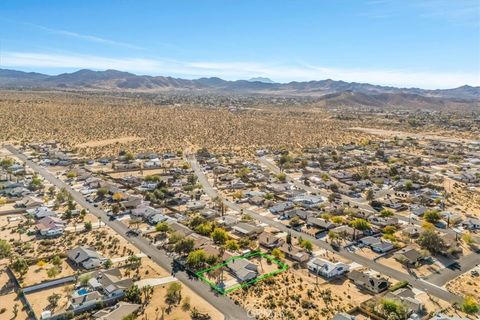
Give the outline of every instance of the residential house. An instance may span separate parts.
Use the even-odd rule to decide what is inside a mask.
[[[480,219],[476,218],[468,218],[461,223],[462,227],[469,230],[479,230],[480,228]]]
[[[141,204],[141,205],[131,210],[131,215],[136,217],[140,217],[146,219],[148,219],[148,217],[158,214],[160,214],[163,212],[159,209],[156,209],[146,204]]]
[[[258,266],[247,259],[243,258],[240,258],[231,260],[227,263],[227,266],[238,280],[241,282],[252,280],[258,276]]]
[[[267,190],[268,190],[275,193],[282,193],[291,189],[291,185],[287,183],[280,184],[276,183],[273,183],[266,186]]]
[[[384,217],[373,215],[372,215],[367,218],[367,219],[370,223],[379,227],[392,226],[398,225],[399,221],[397,217]]]
[[[237,224],[239,221],[239,219],[233,216],[225,215],[224,216],[218,217],[215,220],[218,226],[220,226],[227,230],[231,230],[233,226]]]
[[[300,263],[305,263],[311,258],[309,254],[304,250],[291,244],[284,243],[278,247],[285,255],[288,258],[292,260],[296,261]]]
[[[385,253],[393,249],[394,248],[393,244],[387,241],[385,241],[380,238],[371,236],[367,236],[359,240],[360,243],[371,248],[371,250],[377,253]]]
[[[208,257],[209,256],[218,257],[221,261],[225,261],[230,258],[233,257],[231,256],[233,255],[228,252],[223,250],[223,252],[216,246],[215,246],[212,244],[207,244],[203,246],[202,247],[202,248]]]
[[[422,228],[416,225],[410,225],[406,227],[402,230],[402,232],[403,234],[411,238],[415,238],[419,236],[422,231]]]
[[[387,299],[391,299],[404,304],[407,308],[408,314],[417,313],[417,314],[423,312],[424,306],[422,302],[415,298],[415,293],[411,289],[407,288],[400,288],[393,292],[389,292],[383,296]]]
[[[121,301],[123,302],[120,302],[112,308],[108,309],[103,309],[93,314],[93,318],[100,320],[113,320],[126,319],[130,315],[135,314],[142,306],[138,304],[133,304]]]
[[[206,206],[206,204],[202,201],[188,201],[186,205],[188,210],[194,211],[197,210],[201,210],[205,208]]]
[[[413,266],[420,262],[424,259],[423,255],[420,252],[413,248],[408,247],[400,250],[395,253],[394,258],[399,261],[406,264],[406,265]]]
[[[21,200],[16,202],[15,205],[15,207],[20,208],[24,208],[29,209],[37,207],[43,205],[43,201],[40,199],[34,197],[28,196],[26,197],[25,197]]]
[[[332,229],[336,227],[336,224],[322,218],[310,217],[308,217],[307,221],[307,225],[312,226],[324,231]]]
[[[184,236],[187,236],[193,233],[193,232],[191,229],[184,225],[179,223],[172,219],[171,219],[166,220],[166,221],[172,231],[180,234]]]
[[[108,298],[118,297],[122,297],[125,291],[129,289],[133,284],[133,280],[128,278],[123,278],[121,271],[117,267],[109,270],[100,270],[94,273],[88,281],[88,287],[92,289],[100,292]]]
[[[270,249],[276,248],[284,244],[285,240],[274,235],[268,232],[264,231],[259,235],[258,240],[259,244],[264,247]]]
[[[75,293],[72,297],[71,299],[69,308],[74,309],[81,307],[89,306],[91,305],[95,305],[102,302],[104,298],[102,294],[101,294],[97,291],[89,291],[91,292],[87,292],[84,294],[79,294]]]
[[[93,273],[91,278],[88,280],[87,285],[80,290],[74,292],[70,304],[70,308],[75,309],[79,307],[82,307],[103,302],[104,300],[121,299],[124,295],[125,291],[129,289],[133,284],[133,280],[128,278],[123,279],[122,274],[118,268],[107,270],[101,270]]]
[[[423,215],[427,209],[425,206],[417,205],[412,205],[410,208],[411,213],[412,213],[417,216],[423,216]]]
[[[241,222],[232,227],[232,230],[236,233],[242,236],[253,237],[257,236],[263,232],[264,228],[258,225],[255,225],[248,223]]]
[[[54,216],[46,216],[38,221],[36,225],[36,228],[42,236],[57,236],[63,234],[65,229],[66,223],[66,222]]]
[[[40,206],[42,207],[37,207],[33,209],[28,209],[26,210],[27,214],[36,218],[36,219],[40,219],[51,216],[57,216],[56,212],[52,211],[48,208],[44,206]]]
[[[318,257],[310,260],[307,264],[307,267],[313,274],[320,275],[325,278],[330,279],[341,275],[349,271],[349,265],[339,262],[334,263],[330,261]]]
[[[273,206],[268,210],[273,214],[278,214],[283,212],[294,208],[294,204],[291,202],[281,202],[283,203],[279,203],[274,206]]]
[[[359,287],[373,293],[379,293],[385,291],[390,285],[389,281],[377,274],[376,275],[366,272],[362,272],[357,270],[353,270],[348,273],[347,277],[352,281]]]
[[[299,195],[291,199],[290,200],[295,204],[309,209],[317,207],[324,201],[322,197],[313,195],[303,194],[304,195]]]
[[[291,209],[293,210],[286,211],[282,213],[282,216],[288,219],[295,218],[293,217],[297,217],[300,219],[305,221],[306,220],[311,216],[314,214],[311,212],[306,211],[302,209]]]
[[[97,252],[92,248],[84,246],[80,246],[67,251],[67,256],[75,265],[80,266],[86,269],[91,269],[96,268],[104,264],[108,259],[104,257]]]
[[[362,236],[364,234],[360,231],[356,230],[349,226],[345,225],[341,225],[332,229],[331,230],[331,231],[338,235],[341,238],[346,239],[350,241],[353,241],[358,238]]]

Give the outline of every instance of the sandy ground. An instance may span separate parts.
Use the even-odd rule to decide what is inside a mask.
[[[239,301],[247,310],[257,315],[272,319],[283,319],[280,312],[288,312],[298,319],[307,319],[311,316],[320,314],[326,319],[331,317],[339,310],[348,310],[364,301],[372,297],[361,291],[349,281],[344,278],[328,282],[320,277],[316,277],[304,269],[300,270],[289,269],[289,270],[268,280],[260,282],[251,287],[248,291],[240,290],[234,291],[230,295],[233,299]],[[331,300],[324,300],[321,296],[327,292],[331,292]],[[302,301],[313,303],[317,308],[309,308],[303,305]]]
[[[357,127],[353,127],[349,129],[364,132],[370,134],[393,138],[396,136],[405,138],[410,137],[421,139],[430,139],[448,142],[457,142],[455,143],[462,142],[467,143],[474,142],[475,140],[460,138],[452,138],[447,136],[437,135],[438,134],[421,133],[423,134],[402,131],[386,130],[382,129],[368,128]]]
[[[216,309],[201,298],[196,295],[186,286],[182,285],[182,292],[181,290],[182,300],[179,306],[175,306],[168,312],[167,308],[168,306],[165,302],[165,296],[169,284],[161,286],[155,287],[152,299],[146,308],[145,313],[138,317],[137,319],[142,320],[162,319],[162,309],[164,313],[164,319],[190,319],[190,310],[182,310],[182,305],[186,300],[190,300],[190,309],[197,308],[200,312],[209,314],[213,320],[223,320],[224,316]]]
[[[68,306],[70,296],[72,292],[75,285],[71,284],[44,290],[25,295],[32,306],[37,317],[40,317],[41,313],[46,310],[49,305],[47,298],[48,297],[55,293],[60,295],[61,297],[58,303],[58,306],[53,310],[54,315],[65,311]]]
[[[0,320],[11,320],[13,317],[13,313],[14,305],[17,304],[18,306],[18,313],[16,319],[20,320],[27,319],[27,314],[25,310],[23,310],[23,305],[21,301],[17,298],[17,294],[14,292],[13,287],[9,281],[10,280],[4,268],[0,268],[0,311],[4,309],[6,310],[0,313]]]
[[[23,320],[29,318],[26,312],[23,308],[22,302],[17,298],[17,293],[13,292],[5,295],[0,295],[0,311],[2,308],[6,308],[5,312],[0,313],[0,320],[13,320],[11,319],[19,320]],[[18,312],[17,317],[13,318],[14,314],[13,312],[14,308],[14,305],[18,305]]]
[[[457,294],[464,296],[469,295],[475,297],[476,301],[480,301],[480,277],[472,275],[470,272],[468,272],[454,279],[447,283],[445,287],[450,291]],[[480,273],[480,268],[478,267],[475,269]]]
[[[30,267],[27,273],[24,277],[23,286],[28,286],[42,282],[64,277],[76,274],[75,273],[75,270],[69,265],[65,259],[62,262],[61,271],[58,275],[53,278],[49,278],[47,274],[48,270],[54,266],[48,262],[44,266],[40,266],[41,264],[34,265]]]
[[[96,140],[86,141],[88,142],[77,144],[76,147],[80,148],[91,147],[95,147],[106,146],[112,144],[119,144],[132,142],[136,141],[143,140],[143,138],[131,136],[126,136],[128,137],[123,137],[114,139]]]

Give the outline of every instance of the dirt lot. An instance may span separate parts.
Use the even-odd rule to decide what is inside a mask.
[[[452,280],[446,284],[446,288],[450,291],[454,293],[458,294],[462,296],[472,296],[477,300],[475,301],[480,301],[480,277],[472,275],[470,272],[468,272]],[[475,270],[480,273],[480,268],[476,266]]]
[[[163,311],[164,319],[179,319],[177,320],[190,319],[190,311],[181,307],[185,301],[189,301],[190,305],[190,310],[194,308],[194,307],[201,312],[209,314],[213,320],[223,320],[224,316],[216,309],[201,298],[196,295],[187,287],[183,285],[181,293],[182,299],[180,305],[172,307],[169,311],[168,306],[165,302],[165,297],[169,284],[166,285],[154,287],[154,291],[151,302],[147,306],[144,314],[136,318],[141,320],[154,319],[163,319],[159,317],[161,316]]]
[[[112,139],[100,140],[95,140],[87,141],[87,142],[76,145],[77,148],[95,147],[106,146],[112,144],[120,144],[132,142],[141,140],[144,138],[135,137],[131,136],[129,137],[124,137]]]
[[[51,310],[53,314],[57,314],[66,311],[67,307],[68,307],[69,299],[74,288],[73,284],[69,285],[66,285],[49,289],[43,290],[26,295],[29,302],[32,306],[37,317],[39,318],[42,312],[46,310]],[[47,298],[53,294],[59,294],[61,297],[56,308],[53,309],[49,308],[49,303]]]
[[[20,320],[27,319],[27,314],[25,310],[23,310],[23,305],[21,301],[17,298],[17,294],[13,291],[13,286],[4,268],[0,268],[0,320],[11,320],[14,314],[13,311],[15,307],[13,306],[17,305],[18,309],[18,313],[15,319]],[[5,309],[2,313],[2,311],[5,307]]]
[[[320,277],[316,277],[304,269],[300,270],[289,269],[289,270],[267,280],[258,283],[246,290],[238,290],[231,293],[230,296],[244,306],[248,311],[266,319],[284,319],[284,315],[289,315],[298,319],[307,319],[311,316],[318,315],[321,319],[330,317],[340,310],[348,310],[364,301],[372,297],[364,292],[359,291],[357,287],[344,278],[328,282]]]
[[[74,275],[75,271],[68,262],[64,259],[60,268],[61,272],[53,278],[48,277],[47,271],[54,266],[50,263],[43,264],[43,261],[36,264],[30,267],[27,273],[24,277],[23,286],[28,286],[42,282],[42,281],[51,280],[68,276]]]

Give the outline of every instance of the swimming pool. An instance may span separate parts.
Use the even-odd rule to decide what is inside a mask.
[[[81,295],[85,295],[89,292],[88,291],[86,288],[80,288],[82,289],[77,290],[77,294],[81,296]]]

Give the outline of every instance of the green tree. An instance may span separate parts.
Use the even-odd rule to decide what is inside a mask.
[[[166,295],[165,298],[165,302],[170,305],[174,305],[178,304],[181,300],[181,293],[182,287],[180,283],[176,282],[172,282],[167,289]]]
[[[195,269],[204,265],[207,259],[207,255],[203,249],[198,249],[189,253],[187,257],[187,264]]]
[[[470,232],[465,232],[462,236],[462,240],[468,245],[472,245],[476,243],[475,239]]]
[[[273,257],[275,257],[277,259],[283,259],[285,256],[283,252],[278,248],[274,248],[271,253]]]
[[[432,253],[441,253],[446,247],[445,243],[442,237],[437,234],[434,230],[427,229],[422,232],[419,237],[417,241],[418,244],[423,248],[431,252]]]
[[[77,174],[73,171],[69,171],[66,175],[67,178],[69,179],[73,179],[77,177]]]
[[[232,239],[233,240],[227,240],[225,245],[226,249],[230,250],[231,251],[235,251],[239,250],[240,247],[237,241]]]
[[[56,255],[51,259],[50,263],[51,262],[54,266],[59,267],[62,265],[62,259],[57,255]]]
[[[285,173],[282,172],[278,174],[277,173],[276,177],[279,181],[284,182],[285,182],[287,177]]]
[[[434,224],[438,222],[441,218],[441,217],[440,213],[436,210],[427,210],[424,214],[424,219],[429,222]]]
[[[300,224],[300,218],[298,216],[294,216],[289,222],[289,225],[293,227],[294,227]]]
[[[29,267],[28,264],[25,259],[21,257],[17,257],[11,265],[12,270],[13,270],[18,273],[22,276],[26,274],[28,270]]]
[[[329,240],[330,240],[331,243],[335,243],[336,244],[338,240],[338,238],[339,238],[337,233],[331,230],[330,230],[327,235]]]
[[[0,162],[0,166],[4,168],[7,168],[13,165],[14,164],[14,160],[11,158],[5,157],[7,158],[3,158]]]
[[[59,275],[61,271],[60,270],[58,267],[54,266],[54,267],[48,269],[47,272],[47,276],[50,278],[54,278],[58,275]]]
[[[205,222],[196,227],[195,230],[198,233],[205,236],[210,236],[210,235],[212,232],[213,227],[211,223],[209,222]]]
[[[313,246],[311,242],[312,241],[306,240],[302,240],[302,243],[301,241],[300,246],[306,250],[306,251],[311,252],[313,248]]]
[[[174,244],[180,241],[185,238],[183,235],[177,232],[172,232],[168,238],[168,241],[169,243]]]
[[[79,277],[79,281],[81,285],[81,286],[85,286],[87,285],[89,280],[91,279],[91,275],[89,274],[85,274]]]
[[[224,229],[220,228],[215,228],[211,235],[214,242],[218,244],[225,244],[225,243],[228,239],[228,235],[226,231]]]
[[[174,250],[176,252],[180,254],[187,254],[191,252],[194,248],[194,239],[184,238],[179,241],[175,243]]]
[[[84,224],[84,227],[85,231],[89,232],[90,231],[92,230],[93,226],[92,227],[92,222],[88,221],[87,220]]]
[[[390,217],[394,215],[394,213],[390,210],[384,208],[384,210],[383,208],[380,212],[380,216],[383,217]]]
[[[386,318],[387,319],[406,319],[407,312],[407,308],[401,302],[393,300],[394,299],[382,299],[379,307],[380,311]]]
[[[108,189],[106,188],[99,188],[96,193],[99,198],[103,199],[108,193]]]
[[[463,311],[468,314],[474,314],[479,312],[480,310],[479,304],[477,302],[474,297],[470,296],[466,296],[468,297],[465,297],[463,302],[461,306],[462,311]]]
[[[58,303],[61,297],[61,295],[57,293],[53,293],[53,294],[47,297],[49,304],[52,308],[54,308],[58,306]]]
[[[125,291],[125,296],[126,300],[132,303],[140,304],[141,302],[141,291],[138,286],[134,284],[130,288]]]
[[[113,263],[111,259],[107,259],[104,264],[104,266],[106,269],[110,269],[112,267]]]
[[[125,160],[128,162],[130,162],[134,160],[135,158],[134,154],[132,152],[128,152],[126,153],[125,154]]]
[[[11,247],[9,243],[5,240],[1,239],[0,242],[0,259],[7,258],[9,258],[11,254]]]
[[[157,232],[164,233],[168,232],[170,228],[168,224],[164,221],[163,222],[159,222],[155,227]]]

